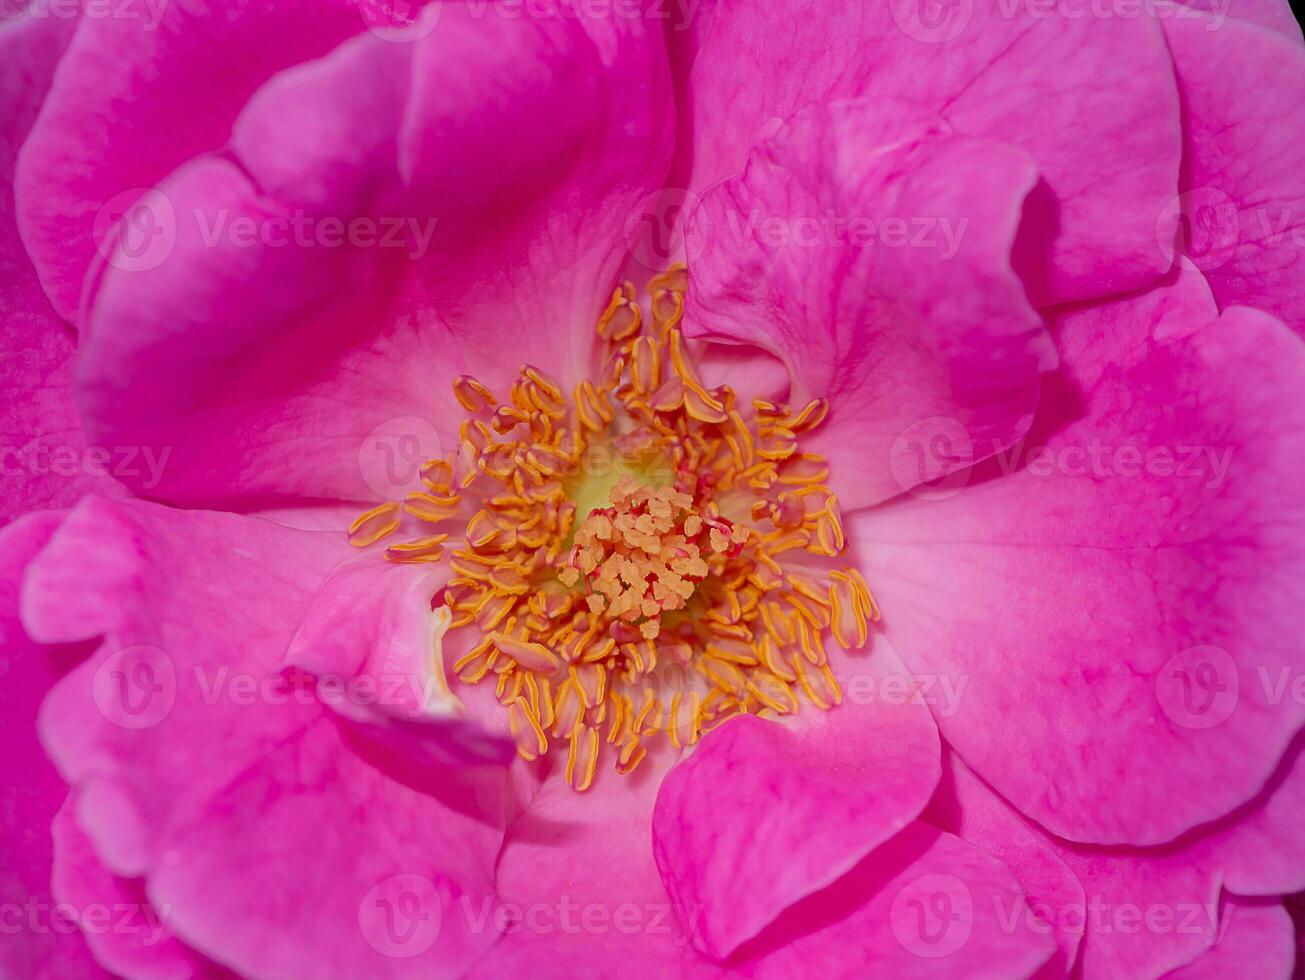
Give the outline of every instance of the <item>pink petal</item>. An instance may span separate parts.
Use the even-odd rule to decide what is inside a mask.
[[[43,283],[60,317],[78,322],[85,277],[106,244],[105,229],[138,197],[185,160],[223,146],[237,112],[256,88],[277,70],[318,55],[365,25],[352,5],[341,0],[324,2],[253,0],[216,15],[205,5],[172,3],[132,6],[138,17],[92,16],[81,18],[39,118],[21,154],[16,183],[20,224]]]
[[[869,505],[1013,444],[1027,427],[1036,403],[1040,367],[1054,360],[1052,345],[1010,267],[1010,248],[1023,199],[1036,178],[1029,158],[1013,148],[953,135],[930,113],[866,100],[805,111],[753,154],[744,173],[707,193],[687,235],[693,262],[685,329],[699,336],[759,344],[785,363],[793,380],[792,403],[827,397],[832,417],[803,447],[828,455],[844,509]],[[962,428],[971,434],[934,472],[917,472],[911,449]],[[921,215],[939,219],[932,225],[910,217]]]
[[[1179,160],[1177,103],[1169,60],[1157,25],[1150,18],[1039,16],[1032,6],[963,2],[926,8],[913,0],[871,5],[834,0],[756,4],[728,0],[701,14],[689,37],[699,38],[688,89],[693,143],[689,186],[696,191],[741,169],[752,146],[805,107],[831,100],[866,97],[877,103],[906,98],[940,114],[961,134],[1011,142],[1030,153],[1044,182],[1030,198],[1018,262],[1038,305],[1110,294],[1146,284],[1169,265],[1155,246],[1156,217],[1174,194]]]
[[[1229,310],[1215,323],[1204,287],[1185,278],[1176,285],[1060,317],[1057,334],[1066,366],[1047,386],[1044,413],[1027,443],[940,494],[854,516],[849,534],[859,545],[864,572],[884,614],[883,627],[913,672],[968,677],[968,691],[955,714],[937,718],[942,735],[977,772],[1026,814],[1059,835],[1087,842],[1157,844],[1228,812],[1261,791],[1305,715],[1305,704],[1275,695],[1262,681],[1298,667],[1305,551],[1299,531],[1305,505],[1295,487],[1305,450],[1305,406],[1297,396],[1305,349],[1277,320],[1246,309]]]
[[[876,650],[857,678],[843,678],[846,702],[826,714],[809,707],[788,725],[751,716],[737,717],[705,737],[696,750],[672,769],[662,783],[653,820],[654,850],[663,880],[682,917],[699,912],[692,935],[695,946],[714,959],[724,959],[791,905],[831,884],[914,820],[932,793],[939,773],[937,733],[923,702],[852,697],[851,682],[869,680],[873,689],[907,675],[890,650]]]
[[[1216,30],[1222,27],[1225,15],[1277,31],[1298,44],[1302,42],[1302,29],[1293,12],[1289,3],[1284,0],[1208,0],[1196,0],[1190,7],[1210,13],[1209,29]]]
[[[217,976],[223,972],[177,940],[168,927],[168,909],[158,910],[150,904],[141,881],[115,877],[100,864],[90,842],[76,824],[74,796],[69,798],[55,817],[53,828],[55,847],[54,884],[58,899],[72,914],[100,963],[117,974],[140,980]]]
[[[670,108],[657,58],[661,43],[633,23],[611,24],[564,19],[477,18],[463,7],[438,8],[438,29],[407,45],[365,34],[324,58],[279,76],[257,93],[237,122],[230,155],[192,161],[160,184],[152,207],[173,220],[154,260],[133,264],[130,251],[113,252],[95,294],[80,371],[83,408],[97,438],[172,450],[154,496],[193,500],[281,496],[362,500],[399,497],[416,485],[420,461],[455,449],[461,413],[450,387],[459,373],[476,373],[506,396],[505,382],[528,360],[570,387],[594,350],[594,330],[627,243],[623,223],[635,199],[661,178]],[[499,103],[514,105],[550,140],[523,141],[519,117],[504,117]],[[505,160],[514,161],[502,187],[486,182]],[[375,80],[359,94],[358,77]]]
[[[1045,964],[1040,976],[1068,976],[1078,958],[1085,925],[1085,915],[1066,914],[1067,910],[1086,910],[1086,898],[1082,884],[1057,853],[1061,849],[1047,842],[1044,836],[978,779],[953,753],[948,753],[944,780],[924,819],[954,834],[1005,864],[1017,879],[1025,897],[1016,910],[1029,929],[1054,936],[1058,953]]]
[[[349,727],[318,698],[316,687],[282,665],[295,628],[309,611],[315,591],[347,549],[342,535],[296,531],[251,517],[173,510],[138,502],[114,504],[92,497],[79,504],[27,572],[23,595],[24,623],[33,634],[48,642],[105,635],[99,651],[56,685],[41,710],[41,736],[63,777],[79,789],[78,818],[104,866],[117,875],[143,877],[151,904],[171,910],[170,927],[188,945],[244,974],[338,976],[451,975],[475,960],[494,939],[450,918],[434,935],[434,903],[463,893],[492,898],[492,865],[502,837],[501,826],[470,817],[473,796],[493,815],[499,775],[466,776],[395,759],[388,747]],[[385,913],[418,903],[405,943],[386,939]]]
[[[691,912],[687,933],[662,885],[653,857],[650,829],[656,792],[667,762],[652,756],[627,778],[603,766],[590,789],[578,795],[556,774],[533,796],[523,800],[521,813],[511,825],[498,869],[498,886],[507,915],[503,937],[473,975],[483,979],[522,975],[571,980],[596,980],[617,975],[637,977],[716,977],[722,971],[698,956],[691,942],[699,917]]]
[[[35,735],[39,703],[53,683],[89,651],[82,645],[70,648],[43,648],[29,639],[19,620],[19,587],[24,567],[43,548],[61,519],[55,512],[25,516],[0,530],[0,682],[0,758],[5,759],[5,779],[0,788],[0,852],[3,856],[3,871],[0,875],[0,906],[6,909],[3,921],[5,939],[0,944],[0,975],[18,977],[51,978],[107,976],[96,967],[84,940],[75,930],[67,931],[53,915],[51,822],[67,794],[67,788],[46,758]]]
[[[1085,977],[1154,976],[1199,960],[1226,929],[1219,907],[1220,886],[1270,894],[1302,886],[1300,808],[1305,790],[1305,768],[1298,766],[1299,746],[1271,786],[1249,806],[1175,844],[1159,848],[1100,848],[1066,844],[1044,833],[1010,807],[954,755],[949,758],[949,778],[929,814],[943,826],[1008,863],[1032,900],[1019,913],[1032,924],[1036,917],[1056,925],[1061,934],[1076,937],[1083,933],[1082,967]],[[1082,885],[1080,889],[1042,887],[1039,869],[1046,861],[1030,862],[1032,855],[1051,853]]]
[[[1165,980],[1217,980],[1231,976],[1253,976],[1258,978],[1286,980],[1292,976],[1295,959],[1295,936],[1292,921],[1280,902],[1257,902],[1229,896],[1218,944],[1198,959],[1165,975]]]
[[[0,521],[31,509],[71,505],[81,494],[95,487],[110,493],[112,470],[124,465],[125,453],[103,448],[88,453],[71,395],[74,346],[70,331],[58,320],[40,286],[15,224],[12,182],[15,157],[37,113],[55,67],[77,21],[64,17],[24,14],[4,23],[0,36],[0,179],[5,187],[0,192],[0,442],[0,471],[5,474],[0,499]]]
[[[916,821],[835,884],[792,909],[754,943],[739,952],[748,974],[760,978],[804,976],[1005,977],[1030,975],[1055,952],[1055,943],[1044,933],[1007,916],[1024,899],[1015,880],[1003,865],[953,836]]]
[[[1184,215],[1177,246],[1180,261],[1203,271],[1220,306],[1249,304],[1279,317],[1299,333],[1305,333],[1305,297],[1299,287],[1305,260],[1305,107],[1297,96],[1305,86],[1305,47],[1296,39],[1233,19],[1217,26],[1213,16],[1198,20],[1188,17],[1165,20],[1165,30],[1173,56],[1183,108],[1183,194],[1167,210]]]
[[[466,715],[466,708],[450,690],[442,651],[449,614],[431,610],[432,597],[448,576],[447,566],[389,564],[376,553],[338,568],[315,595],[304,621],[291,640],[285,662],[319,677],[319,694],[337,713],[371,729],[372,734],[446,764],[506,764],[515,757],[515,746],[505,730],[491,736]]]

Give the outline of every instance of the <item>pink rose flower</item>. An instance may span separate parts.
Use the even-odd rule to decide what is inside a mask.
[[[0,973],[39,977],[1291,976],[1305,866],[1302,611],[1305,606],[1305,288],[1305,45],[1281,0],[1177,5],[959,0],[955,3],[427,4],[313,0],[99,4],[35,0],[0,21],[5,484],[1,568]]]

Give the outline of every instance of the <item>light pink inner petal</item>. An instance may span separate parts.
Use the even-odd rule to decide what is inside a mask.
[[[338,568],[315,595],[306,617],[291,640],[284,663],[316,675],[322,697],[333,710],[367,728],[377,737],[447,765],[507,764],[516,754],[506,731],[493,733],[482,730],[450,690],[442,652],[449,613],[432,610],[432,597],[448,576],[447,567],[389,564],[374,554]]]
[[[972,976],[1010,977],[1032,975],[1056,950],[1052,937],[1011,913],[1025,901],[1018,884],[1004,865],[955,837],[916,821],[833,885],[794,907],[753,943],[741,948],[736,960],[748,975],[766,979],[799,976],[887,976],[912,978]]]
[[[756,151],[743,174],[708,191],[688,230],[691,284],[685,316],[686,331],[698,336],[759,344],[785,363],[793,380],[791,399],[798,406],[815,397],[830,400],[831,420],[810,439],[810,448],[829,457],[843,509],[872,504],[1003,449],[1019,438],[1033,416],[1040,370],[1055,361],[1052,345],[1010,266],[1010,249],[1023,200],[1036,178],[1030,158],[1012,147],[947,134],[947,126],[926,111],[865,100],[808,110]],[[942,439],[950,445],[924,467],[913,449]]]
[[[845,702],[826,713],[810,707],[788,723],[743,715],[708,734],[690,755],[673,768],[661,785],[652,828],[657,864],[684,926],[696,915],[692,939],[697,949],[720,961],[764,928],[785,909],[832,883],[916,818],[932,793],[939,774],[937,733],[925,705],[920,701],[845,696]],[[890,650],[878,651],[860,669],[881,688],[886,678],[905,674]],[[846,693],[855,679],[841,676]]]

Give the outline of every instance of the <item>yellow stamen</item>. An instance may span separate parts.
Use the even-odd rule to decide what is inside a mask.
[[[361,548],[396,532],[405,517],[462,533],[448,560],[451,575],[438,600],[450,609],[450,629],[473,627],[482,636],[451,668],[464,684],[492,682],[521,756],[529,761],[566,742],[566,779],[578,792],[590,787],[603,754],[620,774],[634,771],[657,739],[676,749],[694,744],[702,734],[737,713],[792,714],[804,703],[830,709],[842,699],[825,651],[826,634],[847,650],[863,647],[879,612],[861,574],[830,564],[846,545],[836,497],[825,484],[830,470],[822,456],[800,451],[801,438],[827,419],[829,404],[816,399],[797,411],[761,399],[740,410],[733,390],[704,386],[680,327],[688,278],[679,266],[650,281],[651,315],[646,321],[630,283],[616,289],[597,326],[609,354],[602,376],[579,381],[568,396],[557,380],[526,364],[504,399],[473,377],[458,377],[453,394],[467,413],[455,458],[430,460],[420,470],[426,491],[371,509],[351,525],[349,539]],[[385,549],[387,561],[443,561],[446,534],[418,536]]]

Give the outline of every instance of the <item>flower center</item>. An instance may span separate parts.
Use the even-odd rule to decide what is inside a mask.
[[[394,535],[407,519],[437,531],[388,545],[384,557],[393,562],[440,562],[451,533],[462,539],[447,558],[452,574],[431,605],[449,609],[449,629],[476,628],[482,638],[453,667],[465,684],[493,683],[521,755],[529,761],[565,744],[568,782],[579,791],[589,787],[603,752],[611,752],[618,772],[632,772],[656,737],[682,748],[725,719],[741,713],[792,714],[804,701],[826,710],[842,700],[823,645],[827,631],[846,650],[863,646],[878,611],[859,571],[836,566],[846,541],[824,458],[797,450],[800,437],[824,421],[828,405],[817,399],[798,411],[756,399],[746,419],[729,387],[705,388],[689,358],[680,328],[686,275],[678,267],[649,281],[649,325],[629,283],[616,291],[597,328],[610,356],[599,379],[580,381],[569,397],[555,380],[525,365],[505,402],[470,376],[455,381],[454,393],[467,414],[454,457],[427,461],[421,473],[427,490],[368,510],[350,526],[350,542],[362,548]]]

